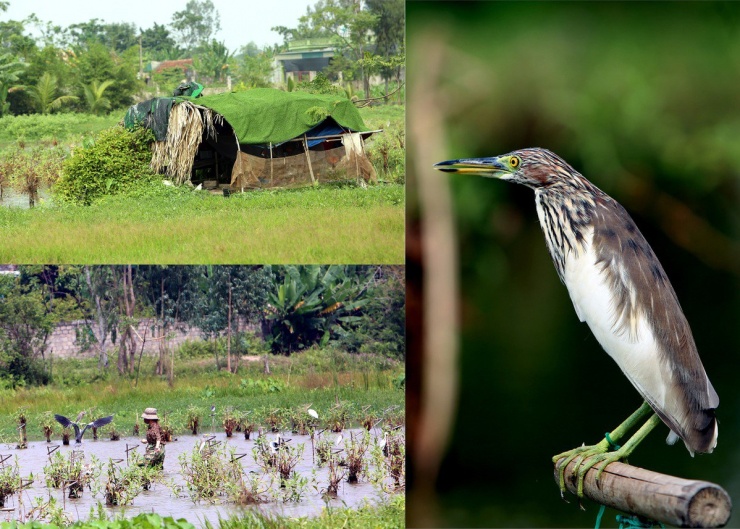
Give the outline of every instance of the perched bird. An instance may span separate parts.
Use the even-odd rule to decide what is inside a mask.
[[[549,252],[561,281],[565,284],[579,319],[586,322],[600,344],[618,365],[646,402],[625,421],[596,445],[581,447],[556,455],[552,462],[564,461],[559,465],[561,494],[565,489],[563,470],[577,456],[574,473],[578,472],[578,495],[582,496],[583,480],[587,471],[601,462],[597,478],[609,463],[626,458],[646,435],[662,420],[671,429],[667,441],[671,445],[680,437],[693,457],[694,452],[711,453],[717,443],[718,429],[715,414],[719,399],[704,370],[689,326],[673,289],[659,261],[627,212],[618,202],[599,189],[554,153],[541,148],[527,148],[496,157],[452,160],[438,163],[434,167],[441,171],[490,177],[522,184],[534,190],[536,208]],[[649,419],[622,447],[610,452],[610,447],[639,421],[649,415]]]
[[[55,419],[65,428],[72,426],[75,432],[75,443],[81,443],[83,435],[87,429],[91,427],[98,428],[110,423],[113,419],[113,415],[101,418],[86,424],[81,430],[79,423],[85,414],[84,410],[78,414],[77,418],[73,421],[61,415],[57,414],[54,415]]]
[[[313,409],[309,408],[307,411],[308,414],[312,417],[316,419],[318,419],[319,416],[317,412]]]

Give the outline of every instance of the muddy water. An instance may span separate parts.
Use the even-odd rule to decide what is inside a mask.
[[[105,507],[109,517],[123,515],[128,518],[143,512],[152,512],[186,519],[197,526],[203,526],[205,519],[217,525],[219,516],[225,518],[244,509],[259,509],[266,513],[290,516],[313,516],[319,514],[327,503],[314,485],[320,490],[326,488],[328,471],[325,467],[319,467],[313,463],[310,437],[293,434],[287,434],[291,445],[305,444],[302,460],[295,469],[298,473],[310,481],[304,497],[300,503],[272,502],[258,506],[242,507],[231,504],[214,504],[204,501],[195,503],[186,496],[178,497],[165,485],[158,483],[149,491],[142,491],[133,501],[132,505],[120,507]],[[88,519],[91,506],[106,502],[101,492],[95,496],[86,488],[81,499],[67,499],[60,489],[47,488],[44,482],[43,467],[48,464],[47,448],[59,445],[58,450],[67,458],[75,447],[73,439],[69,447],[57,442],[30,442],[26,450],[17,450],[14,445],[0,445],[0,456],[17,456],[21,475],[25,480],[32,472],[34,479],[32,486],[24,490],[21,508],[18,496],[6,499],[6,507],[14,510],[0,513],[0,520],[17,519],[30,509],[34,497],[48,498],[50,493],[75,521]],[[122,459],[125,466],[127,446],[137,446],[136,452],[143,454],[143,445],[138,438],[122,438],[118,441],[103,439],[94,442],[88,430],[81,446],[87,462],[93,454],[106,465],[109,459]],[[166,444],[166,456],[163,472],[163,482],[168,483],[172,480],[179,485],[184,485],[178,458],[180,454],[189,453],[202,436],[180,435],[176,441]],[[329,501],[329,505],[354,507],[366,499],[374,503],[378,500],[379,491],[369,483],[349,484],[345,481],[340,486],[338,497]],[[248,454],[240,460],[245,472],[260,471],[251,454],[255,439],[245,440],[242,434],[235,432],[233,438],[228,438],[221,432],[216,434],[216,441],[222,441],[235,448],[237,454]],[[362,430],[344,430],[343,435],[346,440],[352,431],[355,435],[361,434]],[[311,484],[312,470],[316,469],[316,482]],[[270,441],[275,434],[267,434]],[[373,443],[378,439],[373,435]]]
[[[2,200],[0,202],[0,206],[25,209],[29,209],[29,199],[27,194],[17,192],[4,187]],[[37,204],[51,201],[51,195],[47,189],[41,189],[39,192],[39,196]]]

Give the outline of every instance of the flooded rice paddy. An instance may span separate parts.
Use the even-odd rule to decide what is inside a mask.
[[[385,494],[365,477],[355,484],[343,480],[339,486],[337,497],[329,499],[321,492],[327,488],[329,471],[325,465],[319,466],[309,435],[286,434],[293,446],[303,444],[305,449],[294,471],[309,481],[303,496],[299,502],[272,501],[258,505],[242,506],[227,502],[226,498],[219,497],[213,502],[205,500],[192,501],[184,489],[177,492],[177,486],[186,486],[179,460],[181,454],[191,455],[195,446],[205,438],[213,437],[235,451],[235,457],[245,454],[240,460],[245,475],[264,472],[255,461],[252,450],[255,446],[258,433],[253,433],[250,440],[245,440],[243,434],[235,432],[230,439],[221,431],[215,434],[193,435],[181,435],[167,445],[162,477],[148,490],[142,490],[129,506],[104,506],[108,518],[123,516],[129,518],[144,512],[155,512],[163,516],[172,515],[175,519],[184,518],[197,526],[203,526],[206,520],[217,526],[219,518],[226,518],[245,509],[258,509],[265,513],[292,517],[315,516],[327,505],[335,507],[357,507],[366,500],[374,504]],[[50,462],[49,451],[55,448],[68,460],[73,450],[83,450],[85,463],[95,456],[106,469],[110,459],[122,461],[118,465],[127,466],[126,450],[136,446],[135,452],[143,455],[144,447],[139,438],[129,437],[114,441],[102,438],[98,440],[84,439],[81,445],[75,445],[74,440],[67,447],[56,441],[49,443],[42,441],[29,442],[27,449],[17,449],[15,444],[0,444],[0,459],[11,456],[4,464],[12,464],[17,456],[21,479],[33,478],[33,482],[20,493],[7,498],[0,514],[0,521],[24,519],[33,506],[35,498],[48,499],[53,496],[73,521],[90,519],[91,506],[97,508],[98,503],[105,505],[104,491],[95,493],[86,486],[81,498],[70,499],[62,489],[46,487],[44,469]],[[363,435],[364,429],[342,431],[343,440]],[[379,431],[372,431],[370,447],[379,441]],[[104,484],[95,488],[105,490],[106,470],[98,478]],[[264,433],[268,441],[274,441],[275,433]],[[337,434],[324,434],[327,439],[335,440]],[[371,461],[371,447],[367,452],[367,462]]]

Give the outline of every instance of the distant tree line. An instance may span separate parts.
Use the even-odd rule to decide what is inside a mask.
[[[85,324],[76,340],[82,348],[95,347],[101,371],[114,367],[121,376],[133,374],[136,355],[140,351],[142,338],[136,331],[140,322],[147,321],[150,339],[161,343],[157,374],[165,374],[166,338],[176,325],[184,323],[199,328],[204,340],[212,340],[216,363],[220,365],[216,338],[226,338],[229,345],[223,367],[233,372],[237,364],[232,362],[230,346],[239,319],[261,324],[267,333],[267,344],[273,353],[289,355],[313,346],[325,347],[332,345],[347,351],[383,355],[398,358],[404,358],[405,291],[402,266],[158,266],[154,265],[88,266],[20,266],[18,275],[0,274],[0,383],[7,386],[50,383],[51,379],[45,366],[48,339],[59,322],[84,320]]]
[[[64,27],[40,20],[35,14],[22,21],[0,21],[0,115],[74,111],[98,114],[123,109],[132,104],[136,95],[146,91],[144,80],[138,75],[142,64],[173,59],[192,58],[198,78],[211,83],[223,82],[227,74],[241,88],[265,87],[271,84],[274,55],[286,48],[289,40],[313,37],[330,37],[338,53],[325,73],[333,81],[341,73],[344,80],[362,82],[367,95],[371,75],[381,74],[386,80],[399,79],[404,60],[404,2],[399,0],[320,0],[301,17],[298,28],[272,28],[284,38],[283,44],[261,49],[252,41],[237,50],[229,50],[216,36],[220,30],[220,17],[211,0],[189,0],[182,11],[175,12],[169,24],[155,24],[149,28],[137,28],[133,23],[110,23],[96,19]],[[182,71],[162,75],[158,80],[168,84],[180,82]],[[42,36],[37,39],[29,35],[32,27]],[[0,2],[0,13],[7,8],[8,2]]]

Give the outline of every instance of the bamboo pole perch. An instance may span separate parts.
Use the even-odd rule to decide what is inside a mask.
[[[726,491],[716,484],[704,481],[689,480],[654,472],[619,462],[615,462],[608,465],[601,475],[598,483],[595,481],[598,465],[587,472],[583,485],[584,496],[600,504],[628,513],[645,517],[652,520],[679,527],[723,527],[729,520],[731,513],[731,500]],[[576,462],[572,461],[565,470],[565,482],[567,491],[576,494],[577,477],[571,473]],[[559,482],[558,465],[562,459],[555,466],[555,482]]]

